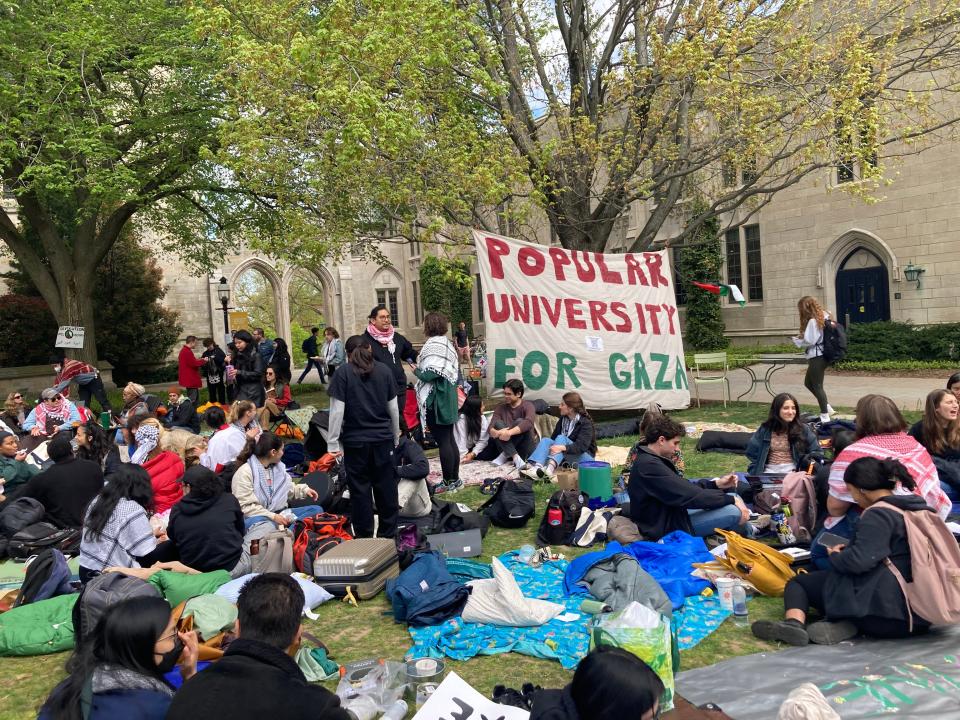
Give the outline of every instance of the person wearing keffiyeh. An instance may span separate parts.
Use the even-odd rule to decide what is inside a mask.
[[[41,394],[41,402],[29,413],[22,426],[23,431],[35,436],[51,436],[65,427],[82,421],[77,407],[53,388],[47,388]]]
[[[424,319],[424,335],[428,338],[421,350],[415,375],[419,378],[416,387],[417,400],[421,418],[425,421],[438,445],[445,490],[453,490],[463,486],[459,476],[459,453],[454,435],[454,427],[457,421],[459,361],[456,349],[446,334],[449,326],[448,319],[441,313],[429,312]]]
[[[402,362],[416,363],[417,359],[417,354],[412,345],[404,336],[395,331],[391,317],[390,311],[385,305],[378,305],[371,310],[368,326],[364,336],[373,350],[374,360],[385,364],[392,371],[397,387],[397,393],[400,398],[406,397],[407,379]]]

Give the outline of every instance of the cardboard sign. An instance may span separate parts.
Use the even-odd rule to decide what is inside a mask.
[[[670,263],[666,251],[617,254],[572,251],[474,231],[483,295],[489,390],[496,396],[506,379],[521,378],[526,388],[525,399],[540,398],[556,404],[567,391],[578,391],[590,409],[637,409],[656,401],[670,410],[689,406],[690,397],[681,333]]]
[[[74,326],[59,326],[55,347],[60,348],[69,348],[82,349],[84,346],[85,328]]]
[[[498,704],[480,694],[454,672],[450,672],[422,707],[415,715],[413,720],[529,720],[529,711],[511,706]]]

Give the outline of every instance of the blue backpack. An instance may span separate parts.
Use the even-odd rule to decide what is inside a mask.
[[[70,594],[75,592],[71,584],[71,573],[64,555],[58,549],[48,548],[43,550],[29,563],[22,586],[13,607],[48,599],[59,595]]]
[[[392,605],[396,622],[405,622],[414,627],[439,625],[449,619],[460,615],[469,595],[469,589],[453,577],[447,569],[445,559],[438,551],[418,553],[411,564],[395,579],[388,580],[386,584],[386,594]]]

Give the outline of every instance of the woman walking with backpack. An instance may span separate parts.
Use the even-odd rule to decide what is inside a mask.
[[[374,498],[379,518],[378,537],[395,537],[398,512],[398,488],[393,466],[393,451],[400,434],[396,382],[390,368],[374,360],[373,350],[364,336],[352,336],[346,343],[348,362],[335,373],[329,382],[330,412],[327,444],[330,452],[337,456],[342,452],[352,506],[352,521],[355,537],[373,537],[374,525]]]
[[[821,422],[829,422],[833,408],[829,405],[823,385],[827,363],[823,353],[824,325],[826,320],[831,319],[829,314],[812,296],[804,296],[798,302],[800,321],[799,335],[792,338],[793,343],[800,349],[804,350],[808,361],[804,382],[805,387],[813,394],[818,403]]]
[[[922,498],[914,494],[893,494],[899,486],[913,491],[914,481],[906,467],[896,460],[863,457],[850,464],[844,474],[844,480],[852,496],[863,510],[854,539],[828,547],[831,569],[798,575],[787,583],[784,594],[785,619],[780,621],[757,621],[752,626],[753,634],[762,639],[781,641],[792,645],[833,644],[849,639],[861,633],[880,638],[899,638],[926,631],[932,623],[908,610],[907,599],[893,570],[897,570],[909,584],[913,581],[913,568],[905,515],[916,513],[930,513],[935,522],[942,523]],[[807,613],[812,606],[825,620],[806,626]]]

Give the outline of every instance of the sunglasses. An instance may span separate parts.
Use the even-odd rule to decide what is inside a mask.
[[[21,394],[17,394],[13,396],[13,399],[17,400],[22,399],[23,396]]]

